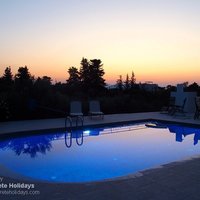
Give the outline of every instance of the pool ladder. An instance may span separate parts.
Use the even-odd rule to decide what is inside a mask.
[[[74,127],[73,126],[73,123],[72,118],[73,117],[67,116],[65,120],[65,129],[70,128]],[[76,127],[78,127],[79,125],[79,121],[80,123],[81,128],[82,126],[83,128],[83,122],[84,120],[82,116],[76,116]],[[68,127],[68,123],[69,121],[69,125]]]
[[[70,148],[72,145],[72,141],[73,135],[72,130],[73,124],[72,117],[68,116],[67,116],[65,120],[65,143],[66,147]],[[81,133],[82,134],[78,134],[78,133],[77,131],[75,136],[77,145],[81,146],[83,143],[83,129],[82,131],[83,123],[83,117],[79,116],[76,116],[76,126],[74,127],[79,127],[79,123],[80,121]],[[69,143],[68,141],[69,138]]]

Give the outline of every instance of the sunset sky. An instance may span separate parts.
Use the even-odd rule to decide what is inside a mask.
[[[50,75],[55,82],[55,80],[64,82],[67,78],[67,69],[72,66],[79,68],[82,57],[90,59],[101,59],[104,65],[106,83],[115,83],[120,74],[125,79],[126,74],[134,71],[138,82],[152,81],[159,84],[172,84],[181,83],[185,81],[200,83],[200,0],[0,0],[0,75],[2,75],[6,66],[11,66],[14,75],[19,67],[27,65],[31,73],[36,76]]]

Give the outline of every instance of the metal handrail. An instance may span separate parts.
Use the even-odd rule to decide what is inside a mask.
[[[76,119],[76,127],[78,127],[78,123],[80,120],[81,124],[81,127],[83,127],[83,122],[84,120],[82,116],[77,116]]]
[[[67,116],[65,119],[65,131],[68,127],[68,123],[66,122],[70,122],[69,123],[70,127],[69,125],[70,129],[72,126],[72,120],[70,116]]]
[[[68,115],[65,119],[65,143],[66,147],[70,148],[72,145],[72,125],[73,127],[72,118],[69,116]],[[76,137],[76,141],[77,145],[81,146],[83,143],[83,139],[84,135],[82,130],[81,135],[81,137]],[[82,128],[83,126],[83,120],[84,120],[82,116],[76,116],[76,126],[77,128],[79,124],[79,120],[81,124],[80,125]],[[68,140],[69,138],[69,142],[68,144]],[[69,127],[68,125],[69,122]]]
[[[66,132],[65,135],[65,143],[66,147],[70,148],[72,145],[72,132]],[[68,137],[68,133],[70,133],[69,140],[69,145],[67,142]]]
[[[83,133],[83,129],[81,132],[81,136],[82,137],[77,137],[76,135],[76,141],[77,145],[81,146],[83,143],[83,136],[84,138]],[[79,138],[80,138],[80,142],[79,139]]]

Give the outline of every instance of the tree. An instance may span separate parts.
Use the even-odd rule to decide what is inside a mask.
[[[80,78],[81,84],[84,90],[88,90],[87,89],[90,85],[90,76],[89,63],[87,59],[86,58],[82,58],[81,62],[80,73]]]
[[[182,83],[185,88],[187,88],[189,83],[190,82],[186,81]]]
[[[130,86],[130,82],[128,74],[127,73],[126,80],[124,83],[124,86],[126,90],[129,90]]]
[[[30,88],[34,85],[33,84],[34,77],[32,76],[31,75],[27,67],[27,66],[23,67],[19,67],[18,72],[15,76],[15,83],[17,87],[19,90],[29,92]]]
[[[50,86],[52,83],[52,81],[51,77],[47,76],[43,76],[41,80],[47,85]]]
[[[52,80],[51,77],[45,76],[41,77],[43,78],[38,77],[34,84],[34,87],[37,89],[35,90],[42,91],[46,90],[45,91],[49,89],[51,87],[52,83],[51,84]]]
[[[167,91],[171,92],[172,91],[176,91],[176,87],[172,85],[167,85],[166,88]]]
[[[6,93],[11,91],[12,90],[14,85],[13,76],[11,71],[11,67],[6,67],[6,68],[3,75],[0,79],[0,92],[6,92]]]
[[[35,81],[33,87],[33,92],[32,92],[34,99],[39,100],[41,105],[42,104],[43,104],[46,99],[48,99],[47,102],[48,104],[49,100],[49,96],[53,96],[52,90],[53,86],[52,85],[52,81],[51,77],[45,76],[41,77],[43,78],[38,77]],[[33,100],[30,104],[32,107],[31,103],[33,102],[33,104],[34,104]]]
[[[132,70],[131,80],[130,81],[130,85],[131,89],[133,89],[135,85],[136,81],[135,75],[133,71]]]
[[[15,81],[17,81],[21,84],[23,85],[23,84],[27,85],[26,84],[33,81],[33,78],[30,73],[27,67],[27,66],[23,67],[19,67],[18,72],[15,76]]]
[[[116,81],[117,85],[117,87],[119,90],[123,90],[123,84],[122,75],[120,75],[118,80]]]
[[[80,78],[82,86],[85,91],[96,91],[96,92],[100,90],[105,89],[105,79],[103,79],[103,77],[105,73],[103,67],[102,61],[100,59],[96,59],[90,60],[90,62],[85,58],[83,58],[81,62],[80,73]]]
[[[72,87],[76,87],[80,85],[80,75],[77,68],[75,67],[71,67],[68,69],[69,77],[67,81],[67,84]]]
[[[98,90],[105,89],[105,79],[103,77],[105,73],[103,67],[102,61],[99,59],[92,59],[94,60],[90,60],[89,70],[90,80],[90,85],[93,89]]]
[[[192,83],[194,84],[188,85],[188,90],[191,91],[198,91],[199,87],[199,86],[196,82]]]
[[[11,67],[10,66],[6,68],[4,72],[4,74],[2,78],[3,82],[8,85],[14,84],[13,83],[13,76],[11,71]]]

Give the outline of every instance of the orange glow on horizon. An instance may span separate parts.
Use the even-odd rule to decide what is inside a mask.
[[[9,1],[2,2],[0,9],[0,17],[2,19],[2,27],[0,41],[0,74],[2,75],[6,67],[11,66],[13,74],[17,73],[18,68],[26,65],[29,69],[30,73],[36,77],[45,75],[50,77],[55,81],[65,82],[68,77],[67,69],[72,66],[79,68],[82,57],[89,59],[100,59],[104,65],[106,83],[114,84],[121,74],[125,80],[127,72],[130,76],[133,70],[137,82],[153,81],[155,83],[166,85],[180,83],[187,81],[191,83],[196,82],[200,84],[199,73],[200,75],[200,61],[199,57],[200,47],[200,25],[199,21],[200,15],[200,1],[186,1],[182,2],[172,0],[155,2],[146,0],[142,1],[127,0],[121,1],[107,0],[97,1],[81,1],[77,5],[75,1],[61,1],[58,3],[55,1],[43,1],[37,0],[24,3],[23,1],[17,3],[13,0],[13,4]]]

